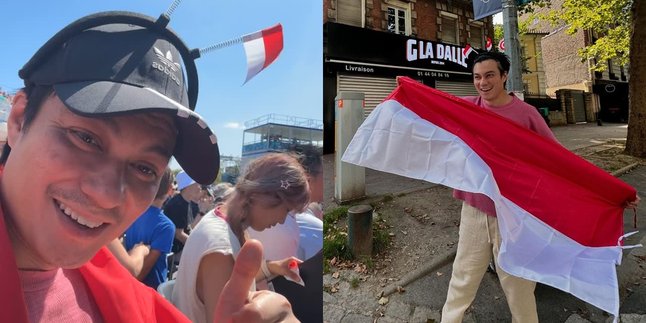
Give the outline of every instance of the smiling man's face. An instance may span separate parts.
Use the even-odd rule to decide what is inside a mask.
[[[473,79],[474,85],[479,94],[487,103],[495,105],[497,103],[504,100],[508,95],[504,85],[507,78],[507,74],[501,74],[501,72],[496,61],[492,59],[488,59],[483,61],[482,61],[475,64],[473,70]]]
[[[151,203],[158,188],[159,182],[175,146],[176,130],[171,116],[159,113],[143,113],[121,116],[98,118],[88,118],[77,115],[68,110],[55,94],[48,97],[27,130],[22,127],[26,98],[23,92],[16,95],[8,123],[8,142],[12,149],[1,176],[0,189],[4,214],[19,269],[44,270],[58,268],[75,268],[87,262],[101,247],[121,234]]]

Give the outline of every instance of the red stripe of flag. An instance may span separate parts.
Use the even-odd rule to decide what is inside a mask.
[[[265,61],[263,67],[264,69],[271,64],[279,55],[283,48],[283,41],[282,26],[280,23],[276,25],[266,29],[262,30],[262,34],[265,50]]]
[[[623,233],[623,204],[628,199],[635,199],[636,193],[634,188],[560,146],[494,113],[478,107],[471,103],[405,78],[400,78],[400,86],[387,98],[396,100],[419,116],[461,138],[480,156],[491,169],[502,194],[507,198],[553,228],[585,246],[596,247],[617,245],[617,240]],[[433,109],[429,109],[426,102],[433,102]],[[495,148],[489,144],[495,142]]]

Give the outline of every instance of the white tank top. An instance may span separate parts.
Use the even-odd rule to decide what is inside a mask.
[[[176,283],[173,289],[172,296],[172,303],[192,321],[197,323],[206,322],[206,311],[205,306],[198,296],[196,290],[196,284],[199,265],[203,257],[211,253],[217,252],[226,255],[232,255],[235,261],[240,249],[240,245],[237,238],[225,220],[217,216],[210,210],[203,218],[189,236],[182,252],[181,259],[177,274]],[[256,291],[255,282],[251,287],[250,291]]]

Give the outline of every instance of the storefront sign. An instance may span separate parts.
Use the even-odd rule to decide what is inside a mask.
[[[445,62],[450,62],[457,63],[467,69],[466,56],[462,53],[464,52],[463,47],[439,43],[434,43],[429,41],[425,41],[414,39],[408,39],[406,43],[406,58],[409,62],[421,59],[429,59],[431,64],[436,65],[445,65]]]
[[[370,73],[374,73],[375,72],[375,68],[363,66],[351,64],[345,64],[344,69],[345,71],[350,72]]]
[[[342,70],[348,72],[380,74],[381,71],[387,68],[404,69],[413,71],[413,76],[417,76],[417,71],[433,73],[449,77],[445,73],[452,75],[472,75],[469,67],[472,62],[464,52],[464,48],[461,46],[419,39],[393,33],[373,30],[335,23],[328,22],[324,25],[325,63],[353,63],[348,65],[344,65]]]
[[[396,66],[377,64],[364,64],[357,62],[350,62],[331,60],[326,62],[327,69],[331,71],[347,73],[362,74],[366,76],[388,77],[407,76],[418,79],[436,79],[458,81],[470,81],[472,77],[470,73],[464,73],[448,72],[437,69],[404,68]]]

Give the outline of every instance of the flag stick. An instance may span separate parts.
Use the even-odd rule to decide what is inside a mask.
[[[244,36],[242,36],[222,42],[203,48],[199,49],[200,56],[201,55],[227,47],[237,44],[242,43],[243,41]]]
[[[180,0],[174,0],[173,2],[167,10],[164,15],[170,18],[170,17],[176,9],[180,3],[182,1]]]

